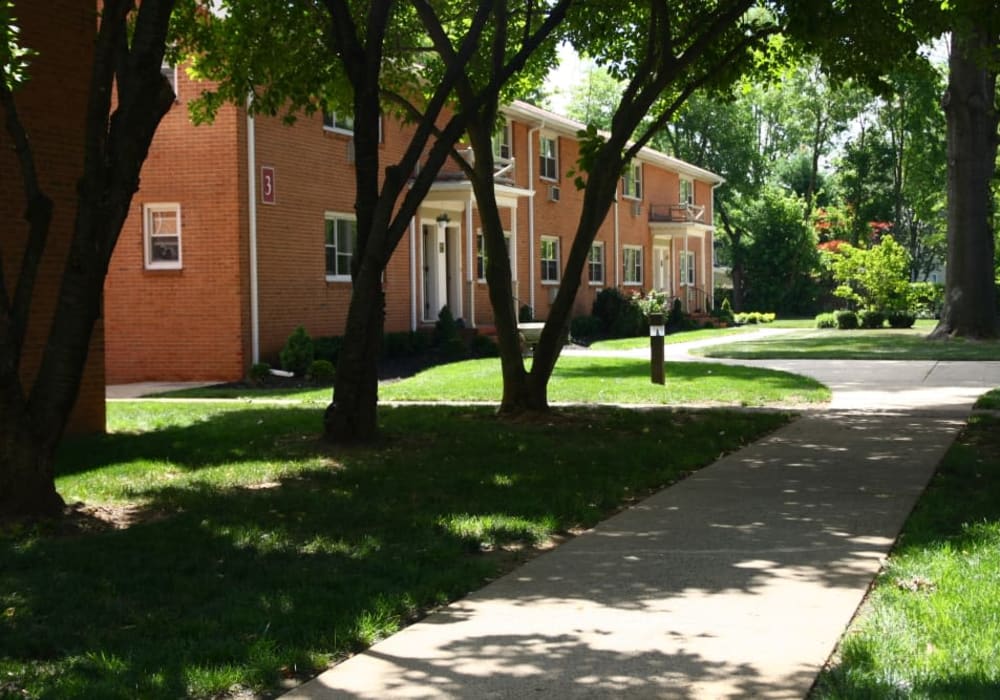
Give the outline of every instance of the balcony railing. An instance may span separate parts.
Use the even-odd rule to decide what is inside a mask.
[[[654,204],[649,206],[649,222],[655,222],[678,223],[686,223],[703,222],[705,211],[705,205],[683,204]]]

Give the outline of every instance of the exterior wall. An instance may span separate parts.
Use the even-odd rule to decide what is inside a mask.
[[[41,187],[55,203],[45,254],[38,272],[27,338],[22,355],[22,384],[28,392],[38,371],[72,234],[76,207],[76,184],[83,171],[84,123],[96,20],[94,3],[83,0],[54,0],[46,3],[18,3],[15,13],[20,22],[22,43],[38,52],[29,65],[29,80],[15,95],[21,119],[31,139]],[[28,228],[23,218],[24,196],[18,168],[6,130],[0,130],[0,167],[5,174],[0,180],[0,202],[3,225],[3,270],[8,296],[13,294]],[[100,319],[94,328],[88,361],[68,429],[72,432],[100,432],[105,428],[103,354],[104,329]]]
[[[189,120],[186,100],[201,90],[178,71],[178,101],[160,124],[142,172],[140,186],[114,252],[105,289],[107,383],[124,383],[151,380],[231,380],[243,377],[249,364],[248,230],[245,114],[232,106],[221,109],[213,125],[195,127]],[[147,269],[143,218],[144,204],[179,203],[181,226],[181,269]]]

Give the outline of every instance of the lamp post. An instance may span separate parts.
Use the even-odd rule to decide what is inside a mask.
[[[651,382],[662,385],[665,385],[664,356],[664,344],[665,328],[664,313],[649,313],[651,372]]]

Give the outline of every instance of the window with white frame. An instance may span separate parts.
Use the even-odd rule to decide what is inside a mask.
[[[695,255],[694,251],[681,251],[679,260],[680,264],[681,285],[694,286],[696,282],[696,274]]]
[[[680,193],[679,202],[682,204],[690,205],[694,204],[694,185],[692,180],[681,178],[680,181]]]
[[[325,129],[346,134],[354,134],[354,115],[332,111],[327,111],[323,110],[323,125]]]
[[[509,163],[512,158],[512,142],[511,125],[509,121],[505,121],[495,132],[492,140],[494,160],[499,163]]]
[[[167,80],[171,88],[175,95],[175,99],[178,95],[177,78],[177,70],[176,66],[170,64],[168,61],[164,60],[161,64],[161,73]]]
[[[540,148],[539,155],[540,159],[539,168],[540,176],[545,179],[554,180],[559,180],[558,157],[558,137],[542,135],[540,138]]]
[[[623,280],[625,285],[642,285],[643,251],[641,246],[623,246]]]
[[[559,283],[560,259],[560,239],[552,237],[542,237],[540,246],[541,278],[542,283]]]
[[[178,269],[182,268],[181,249],[181,212],[180,205],[175,203],[163,203],[161,204],[147,204],[143,207],[145,262],[146,269]]]
[[[642,166],[638,163],[633,163],[627,167],[623,176],[623,194],[625,198],[636,199],[638,200],[642,198]]]
[[[329,213],[325,215],[325,272],[327,281],[351,281],[351,264],[357,240],[357,227],[355,219],[351,216],[342,214]]]
[[[600,285],[604,283],[605,249],[605,244],[602,242],[594,242],[591,247],[588,259],[588,280],[591,285]]]
[[[477,255],[476,264],[478,281],[483,282],[486,278],[486,267],[488,259],[485,246],[485,238],[483,233],[480,229],[477,233]],[[510,254],[511,234],[505,231],[504,236],[505,247],[509,258]]]

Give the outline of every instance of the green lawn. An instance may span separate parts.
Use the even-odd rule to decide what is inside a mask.
[[[675,404],[702,403],[757,406],[773,404],[816,403],[830,400],[830,390],[812,379],[777,371],[706,363],[666,363],[666,385],[651,384],[649,361],[641,359],[564,356],[559,361],[550,381],[548,396],[551,402],[638,404]],[[379,391],[381,401],[451,401],[498,402],[503,392],[499,359],[489,358],[436,366],[407,379],[383,384]],[[329,389],[297,390],[290,392],[250,388],[235,389],[202,388],[171,392],[168,396],[194,398],[291,398],[327,404],[332,396]]]
[[[756,330],[762,326],[738,326],[733,327],[714,329],[703,329],[673,333],[664,337],[665,345],[684,343],[712,338],[736,335]],[[646,349],[650,347],[650,339],[647,335],[642,337],[626,338],[599,341],[592,344],[590,348],[596,350],[619,350]]]
[[[905,526],[903,534],[860,615],[844,636],[832,667],[822,674],[813,698],[1000,698],[1000,481],[1000,418],[976,415],[945,458],[931,484]]]
[[[319,440],[322,407],[140,401],[108,404],[110,435],[66,440],[58,461],[58,488],[68,501],[82,500],[139,520],[125,529],[61,532],[44,529],[0,533],[0,697],[79,698],[206,698],[253,693],[274,696],[284,679],[303,679],[403,626],[429,608],[475,590],[549,537],[592,525],[619,508],[785,423],[788,416],[767,412],[584,409],[562,410],[540,421],[499,421],[489,407],[387,407],[379,413],[384,437],[377,447],[334,448]]]
[[[1000,341],[978,341],[959,338],[931,341],[925,338],[927,328],[903,330],[800,330],[763,340],[729,343],[693,351],[707,357],[743,359],[833,359],[856,360],[890,359],[901,360],[944,360],[993,361],[1000,360]]]

